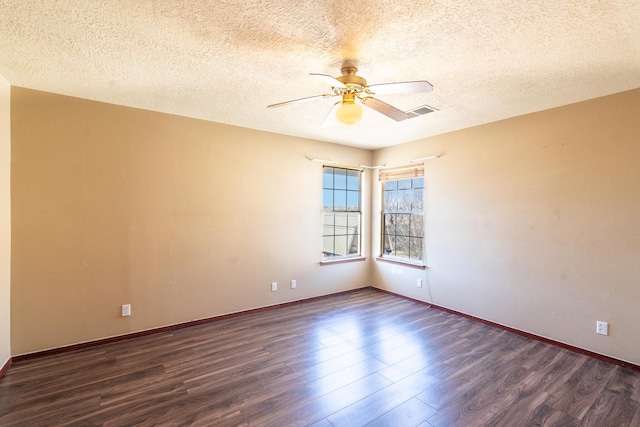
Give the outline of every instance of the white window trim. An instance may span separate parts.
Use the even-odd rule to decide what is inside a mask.
[[[360,173],[360,186],[359,190],[360,204],[358,213],[360,217],[358,238],[359,238],[358,246],[359,250],[359,254],[350,254],[342,256],[337,256],[325,257],[321,253],[320,265],[327,265],[366,260],[366,256],[364,254],[365,230],[365,204],[366,200],[365,195],[365,171],[360,168],[330,164],[332,165],[324,165],[335,169],[343,169],[356,171]],[[342,213],[342,211],[330,211],[333,213]],[[357,211],[344,211],[344,213],[355,212]],[[323,217],[327,212],[323,211],[322,213]],[[321,235],[321,243],[324,236],[325,235]]]
[[[423,209],[422,213],[423,223],[422,252],[422,259],[418,260],[390,255],[384,254],[383,250],[384,242],[384,217],[385,213],[384,208],[384,182],[387,181],[424,177],[424,163],[412,165],[380,170],[378,177],[379,184],[377,187],[380,199],[379,232],[379,239],[378,250],[379,256],[375,257],[376,261],[380,261],[408,266],[413,268],[426,269],[426,240],[424,231],[426,230],[426,210],[424,205],[426,198],[426,179],[424,185],[422,194],[423,198]],[[391,175],[391,177],[384,179],[380,175]]]

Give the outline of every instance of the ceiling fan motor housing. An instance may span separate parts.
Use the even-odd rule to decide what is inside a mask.
[[[360,91],[368,85],[365,79],[359,76],[356,76],[357,68],[355,67],[344,67],[341,71],[343,75],[335,78],[337,80],[346,85],[348,89],[356,91]]]

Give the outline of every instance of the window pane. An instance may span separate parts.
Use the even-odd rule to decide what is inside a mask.
[[[346,211],[347,205],[347,192],[344,190],[335,190],[334,193],[334,210],[341,211]]]
[[[409,236],[410,228],[410,219],[411,215],[405,214],[399,214],[398,216],[397,214],[396,234],[400,236]]]
[[[334,215],[330,214],[326,214],[324,215],[323,216],[323,236],[333,236],[335,233],[334,229],[335,219]]]
[[[385,214],[384,217],[384,233],[390,235],[395,235],[396,233],[396,219],[397,215],[395,214]]]
[[[396,190],[397,188],[397,181],[387,181],[383,183],[383,186],[385,191],[390,190]]]
[[[412,187],[415,189],[420,188],[424,188],[424,177],[419,177],[421,178],[413,178],[412,181]]]
[[[397,181],[398,185],[398,189],[410,189],[412,185],[412,179],[402,179],[404,180],[399,180]]]
[[[423,243],[423,239],[421,238],[412,238],[414,237],[410,238],[410,259],[421,260],[422,260],[423,249],[422,245]]]
[[[335,255],[338,256],[345,256],[348,254],[347,241],[347,236],[345,235],[339,235],[335,237]]]
[[[349,214],[348,217],[348,226],[352,229],[356,228],[355,229],[357,233],[358,232],[360,221],[360,215],[359,213],[357,214]]]
[[[348,190],[352,190],[359,191],[360,189],[360,174],[362,174],[358,171],[352,170],[347,170],[347,188]]]
[[[324,167],[323,170],[323,188],[327,189],[332,188],[333,188],[333,168],[329,167]]]
[[[394,240],[394,236],[387,235],[383,235],[383,254],[386,255],[395,255],[393,248],[394,246],[395,248]]]
[[[423,237],[423,216],[421,215],[411,215],[410,234],[413,237]]]
[[[349,246],[349,250],[348,254],[352,255],[360,253],[360,235],[359,231],[360,225],[360,214],[359,213],[355,214],[349,214],[348,217]]]
[[[359,234],[353,234],[351,237],[351,241],[348,254],[351,255],[358,254],[360,251],[360,238]]]
[[[384,194],[384,210],[391,211],[396,211],[398,207],[398,195],[397,191],[393,190],[391,191],[385,191]]]
[[[422,211],[423,209],[423,195],[424,189],[420,188],[421,189],[416,189],[412,190],[412,203],[411,203],[413,212],[414,211]]]
[[[359,192],[355,191],[347,191],[347,209],[350,211],[359,211],[360,200],[359,199]]]
[[[342,235],[346,234],[348,225],[348,218],[346,215],[342,214],[336,214],[335,217],[335,235]]]
[[[346,186],[346,182],[347,170],[345,169],[335,169],[334,172],[334,188],[343,190],[347,188]]]
[[[395,255],[399,257],[409,258],[409,246],[410,238],[408,237],[400,236],[396,236],[396,238]]]
[[[328,211],[334,210],[333,209],[333,203],[334,205],[333,196],[333,190],[328,189],[324,189],[326,190],[323,190],[323,210]]]
[[[335,254],[334,236],[324,236],[322,239],[322,246],[323,254],[326,256],[334,256]]]
[[[412,203],[411,203],[413,195],[413,190],[409,189],[405,190],[398,190],[398,211],[411,211],[411,207]]]

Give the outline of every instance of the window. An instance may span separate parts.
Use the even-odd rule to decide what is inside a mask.
[[[396,258],[414,263],[423,263],[424,232],[424,209],[423,205],[424,189],[424,168],[420,166],[386,170],[380,172],[380,180],[383,184],[382,241],[382,257]]]
[[[322,246],[323,258],[327,259],[339,257],[359,256],[361,244],[361,171],[350,169],[324,166],[323,171],[323,223]]]

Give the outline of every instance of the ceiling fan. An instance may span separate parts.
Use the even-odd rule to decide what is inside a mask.
[[[433,86],[425,80],[368,85],[364,78],[356,75],[357,67],[352,64],[344,63],[341,71],[342,75],[335,78],[329,75],[314,73],[309,74],[331,85],[331,93],[302,98],[274,104],[268,105],[267,108],[279,107],[295,103],[335,97],[341,97],[340,101],[336,102],[325,119],[323,125],[334,117],[340,122],[346,124],[352,124],[361,119],[363,113],[361,107],[357,104],[356,100],[368,107],[396,121],[401,121],[421,115],[403,111],[384,102],[373,96],[379,94],[432,92]],[[436,109],[428,107],[431,111]]]

